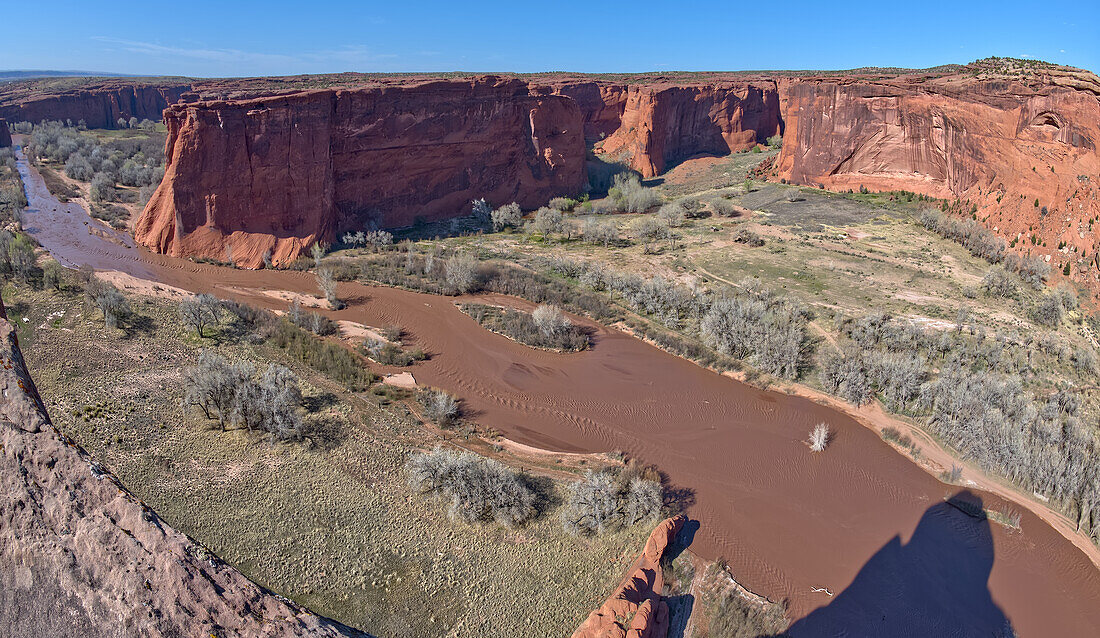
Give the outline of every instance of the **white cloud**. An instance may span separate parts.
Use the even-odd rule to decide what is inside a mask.
[[[120,50],[135,54],[163,59],[184,58],[220,64],[227,64],[239,68],[258,67],[282,69],[287,73],[330,63],[337,63],[342,66],[368,65],[379,61],[397,58],[396,54],[379,54],[362,45],[346,45],[331,49],[305,52],[293,55],[268,53],[227,48],[218,48],[171,46],[155,43],[100,36],[93,36],[93,40],[114,46]]]

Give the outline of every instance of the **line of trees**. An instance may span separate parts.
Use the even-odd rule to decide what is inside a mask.
[[[91,183],[91,196],[94,201],[123,201],[127,198],[115,188],[116,184],[134,187],[145,187],[140,196],[145,201],[151,196],[153,187],[160,183],[164,173],[163,151],[160,141],[151,137],[143,139],[122,139],[101,143],[95,136],[55,121],[34,125],[27,143],[28,156],[35,159],[42,158],[64,165],[66,174],[73,179]]]
[[[828,391],[858,406],[879,397],[891,411],[927,418],[928,428],[978,464],[1048,498],[1079,523],[1095,539],[1100,540],[1100,470],[1094,462],[1100,446],[1094,431],[1083,423],[1082,397],[1065,389],[1049,394],[1026,389],[1024,377],[1033,374],[1031,346],[1065,362],[1094,367],[1080,371],[1084,375],[1095,374],[1096,355],[1082,348],[1073,351],[1052,333],[1034,340],[999,334],[989,337],[981,327],[966,326],[967,313],[960,312],[955,330],[934,332],[879,312],[855,319],[841,318],[837,324],[847,346],[821,355],[819,370],[821,384]],[[1061,295],[1056,290],[1048,295],[1061,307]]]

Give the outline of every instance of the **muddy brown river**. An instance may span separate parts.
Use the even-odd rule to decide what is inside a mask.
[[[760,390],[666,353],[618,330],[596,326],[592,350],[563,355],[529,348],[484,330],[455,307],[454,299],[357,284],[342,284],[339,293],[350,306],[329,316],[370,325],[400,324],[432,358],[411,368],[419,383],[444,388],[460,396],[473,419],[519,442],[559,451],[601,452],[619,449],[666,472],[672,484],[690,494],[689,516],[698,524],[691,550],[708,559],[724,558],[741,584],[774,600],[788,599],[794,636],[1007,636],[1009,622],[1020,636],[1100,636],[1100,572],[1084,553],[1052,527],[1023,507],[1020,531],[970,517],[944,500],[965,489],[941,483],[847,414],[803,398]],[[78,204],[59,204],[19,152],[19,167],[30,204],[25,214],[26,229],[64,265],[119,271],[165,284],[282,310],[286,305],[264,291],[317,292],[312,274],[286,271],[246,271],[202,265],[152,254],[135,246],[130,238],[90,219]],[[813,455],[803,441],[818,422],[827,422],[836,435],[826,452]],[[986,492],[972,491],[962,496],[995,508],[1005,501]]]

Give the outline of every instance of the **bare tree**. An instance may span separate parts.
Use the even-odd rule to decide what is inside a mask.
[[[537,494],[520,475],[497,461],[480,457],[472,453],[450,451],[437,447],[432,451],[413,454],[405,466],[410,487],[426,494],[433,494],[451,503],[450,517],[470,523],[495,521],[508,527],[519,525],[531,519],[536,513]]]
[[[455,396],[441,389],[426,389],[419,394],[418,398],[423,407],[425,416],[431,421],[439,425],[447,425],[453,422],[459,415],[460,410],[458,400]]]
[[[332,309],[340,309],[341,303],[337,296],[337,283],[332,268],[326,267],[321,267],[316,272],[316,277],[319,288]]]
[[[807,443],[813,452],[821,452],[826,448],[830,440],[830,431],[828,426],[824,423],[818,423],[811,432]]]
[[[522,212],[520,207],[517,203],[514,202],[504,205],[491,212],[491,220],[494,231],[499,231],[505,228],[518,226],[522,221]]]
[[[200,338],[204,338],[204,328],[209,325],[218,323],[221,306],[220,302],[211,294],[201,294],[184,299],[180,304],[178,310],[179,315],[184,324],[194,329]]]
[[[618,488],[613,478],[608,473],[588,471],[584,479],[570,486],[569,496],[562,515],[564,528],[572,534],[600,535],[621,525],[622,518],[618,496]]]
[[[457,293],[466,293],[473,289],[477,275],[477,259],[466,253],[459,253],[447,260],[445,266],[445,280]]]
[[[559,307],[551,304],[541,304],[532,313],[532,318],[537,328],[542,332],[544,336],[549,337],[560,334],[569,328],[572,324]]]

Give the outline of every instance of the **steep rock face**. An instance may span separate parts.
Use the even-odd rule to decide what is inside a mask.
[[[652,177],[665,171],[670,164],[697,154],[723,155],[751,147],[780,132],[781,120],[777,87],[774,81],[721,80],[705,81],[676,85],[657,79],[650,83],[621,84],[598,81],[557,83],[554,90],[575,100],[584,114],[586,139],[595,140],[595,150],[625,163],[646,177]]]
[[[0,301],[0,458],[0,610],[0,634],[13,638],[52,637],[203,636],[249,637],[330,636],[359,636],[363,634],[317,616],[263,589],[168,525],[52,425],[23,362],[12,326],[7,321]]]
[[[1070,268],[1085,280],[1096,281],[1098,242],[1088,221],[1100,213],[1096,183],[1100,177],[1100,78],[1086,72],[1047,76],[1032,82],[975,79],[959,75],[915,79],[901,77],[871,82],[840,78],[811,79],[792,83],[788,90],[784,143],[776,164],[776,176],[798,184],[822,184],[831,189],[908,190],[947,199],[962,201],[992,228],[1009,239],[1034,232],[1048,243],[1050,250],[1034,250],[1051,256],[1052,267],[1072,262]],[[1051,255],[1062,240],[1078,251]]]
[[[0,118],[0,148],[12,146],[12,140],[7,121],[4,119]]]
[[[89,128],[116,128],[118,119],[134,117],[140,119],[160,120],[166,107],[179,100],[181,95],[192,88],[190,83],[174,83],[170,82],[151,84],[125,80],[106,80],[99,84],[82,85],[71,89],[50,89],[32,81],[12,84],[0,90],[0,117],[13,121],[71,120],[74,124],[83,119]]]
[[[225,258],[227,245],[236,264],[257,268],[268,250],[276,262],[294,259],[302,249],[317,240],[331,241],[337,232],[373,226],[392,227],[468,214],[470,200],[483,197],[496,204],[514,201],[532,208],[554,196],[579,192],[585,184],[583,125],[576,103],[560,96],[532,94],[526,82],[489,76],[472,81],[434,81],[412,85],[314,91],[254,100],[179,104],[164,112],[168,128],[166,176],[134,228],[138,242],[164,253]]]
[[[621,158],[645,177],[652,177],[665,171],[669,164],[702,153],[722,155],[752,147],[780,131],[780,115],[778,93],[773,82],[718,82],[700,86],[630,86],[627,92],[621,123],[617,130],[596,146],[606,154]]]
[[[620,585],[598,609],[592,612],[574,633],[571,638],[666,638],[669,628],[669,608],[661,593],[664,586],[662,568],[660,563],[667,549],[674,541],[686,521],[686,517],[680,515],[665,520],[656,527],[647,541],[642,553],[633,565]],[[624,627],[624,619],[630,619]]]

